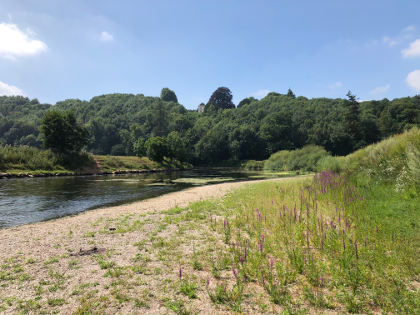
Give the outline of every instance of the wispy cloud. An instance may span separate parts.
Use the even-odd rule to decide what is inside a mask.
[[[102,31],[100,35],[100,40],[103,42],[110,42],[114,41],[114,39],[113,35],[105,31]]]
[[[382,39],[382,43],[392,47],[393,46],[395,46],[398,42],[394,39],[390,38],[392,37],[384,36]]]
[[[369,92],[369,94],[373,95],[375,95],[373,96],[382,94],[386,92],[390,89],[390,84],[386,84],[385,86],[380,86],[373,89]]]
[[[414,25],[410,25],[406,27],[403,29],[403,32],[412,32],[416,30],[416,27]]]
[[[19,88],[15,86],[11,85],[9,85],[1,81],[0,82],[0,96],[14,96],[18,95],[25,96],[24,92]]]
[[[265,89],[260,89],[262,90],[255,91],[252,95],[253,97],[258,98],[260,99],[265,97],[265,96],[272,91]]]
[[[32,30],[28,29],[25,31],[20,30],[17,25],[14,24],[0,23],[0,57],[14,60],[20,57],[24,57],[36,55],[47,50],[47,45],[43,42],[39,40],[32,38],[36,35]]]
[[[341,88],[343,85],[341,81],[337,81],[333,83],[328,86],[330,88],[328,89],[335,90]]]
[[[410,43],[409,47],[401,51],[403,56],[403,57],[407,58],[414,57],[420,57],[420,39],[418,39],[411,43]]]
[[[420,91],[420,70],[414,70],[407,75],[406,81],[409,87],[418,92]]]

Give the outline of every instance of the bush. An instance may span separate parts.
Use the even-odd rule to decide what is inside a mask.
[[[51,151],[47,150],[42,150],[32,147],[25,146],[15,147],[9,146],[0,147],[0,169],[5,170],[9,168],[21,169],[38,170],[53,170],[57,165],[57,160],[55,156]]]
[[[148,157],[152,160],[158,162],[162,162],[164,159],[164,157],[170,155],[169,152],[168,144],[167,143],[166,138],[160,137],[152,137],[146,141],[145,146],[147,154]]]
[[[265,161],[249,160],[242,164],[241,167],[242,168],[246,170],[251,170],[255,171],[262,170],[264,169],[264,165]]]
[[[72,156],[68,160],[58,159],[56,154],[49,150],[42,150],[37,148],[26,146],[13,147],[8,145],[4,147],[0,146],[0,170],[4,171],[13,169],[18,170],[29,170],[33,171],[38,170],[43,170],[48,171],[70,169],[77,169],[83,166],[92,164],[93,160],[92,156],[84,152]]]
[[[299,149],[293,151],[283,150],[275,153],[271,155],[269,159],[265,161],[264,168],[268,170],[275,171],[295,171],[299,170],[308,171],[315,171],[318,169],[317,164],[321,159],[329,156],[329,153],[322,147],[313,145],[309,145]]]
[[[340,173],[343,169],[343,167],[344,157],[325,156],[318,160],[317,165],[316,167],[317,171],[333,171],[336,173]]]

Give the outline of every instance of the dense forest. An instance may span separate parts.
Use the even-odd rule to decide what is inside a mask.
[[[164,87],[160,97],[149,97],[142,94],[112,94],[97,96],[88,101],[73,99],[58,102],[54,105],[40,104],[38,100],[19,96],[12,97],[0,96],[0,145],[25,145],[41,147],[40,125],[45,113],[52,109],[73,112],[78,122],[87,128],[89,135],[87,151],[97,154],[108,155],[133,155],[142,153],[142,146],[149,138],[156,137],[176,139],[176,146],[185,160],[197,164],[209,164],[230,160],[267,159],[272,153],[282,150],[292,150],[310,144],[322,146],[333,155],[343,155],[414,126],[420,126],[420,95],[388,100],[358,102],[355,96],[349,92],[345,98],[340,99],[296,97],[290,89],[286,94],[270,93],[260,101],[252,97],[242,100],[237,107],[232,103],[232,94],[228,88],[218,88],[209,99],[202,112],[187,109],[179,103],[174,92]]]

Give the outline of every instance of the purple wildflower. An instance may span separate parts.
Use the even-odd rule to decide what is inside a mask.
[[[235,269],[232,267],[232,271],[235,278],[238,280],[238,277]]]

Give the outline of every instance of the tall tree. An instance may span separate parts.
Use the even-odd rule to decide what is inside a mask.
[[[174,91],[169,89],[170,88],[163,88],[161,91],[160,97],[163,101],[172,102],[178,103],[178,100],[176,95]]]
[[[361,139],[361,133],[360,110],[360,105],[358,101],[356,96],[351,93],[349,90],[346,96],[347,96],[348,100],[344,116],[344,122],[347,133],[351,140],[351,148],[348,148],[350,152],[355,149],[359,148]]]
[[[41,131],[43,142],[45,147],[50,149],[61,157],[67,157],[79,153],[84,146],[88,143],[88,134],[87,129],[77,124],[76,119],[73,113],[69,111],[64,113],[56,110],[52,110],[45,113],[41,123]]]
[[[235,108],[235,106],[232,101],[232,95],[231,90],[225,87],[220,87],[216,90],[215,90],[209,99],[205,109],[207,111],[211,109],[220,110],[226,109]]]
[[[292,90],[289,88],[287,94],[287,96],[294,98],[296,98],[296,97]]]

